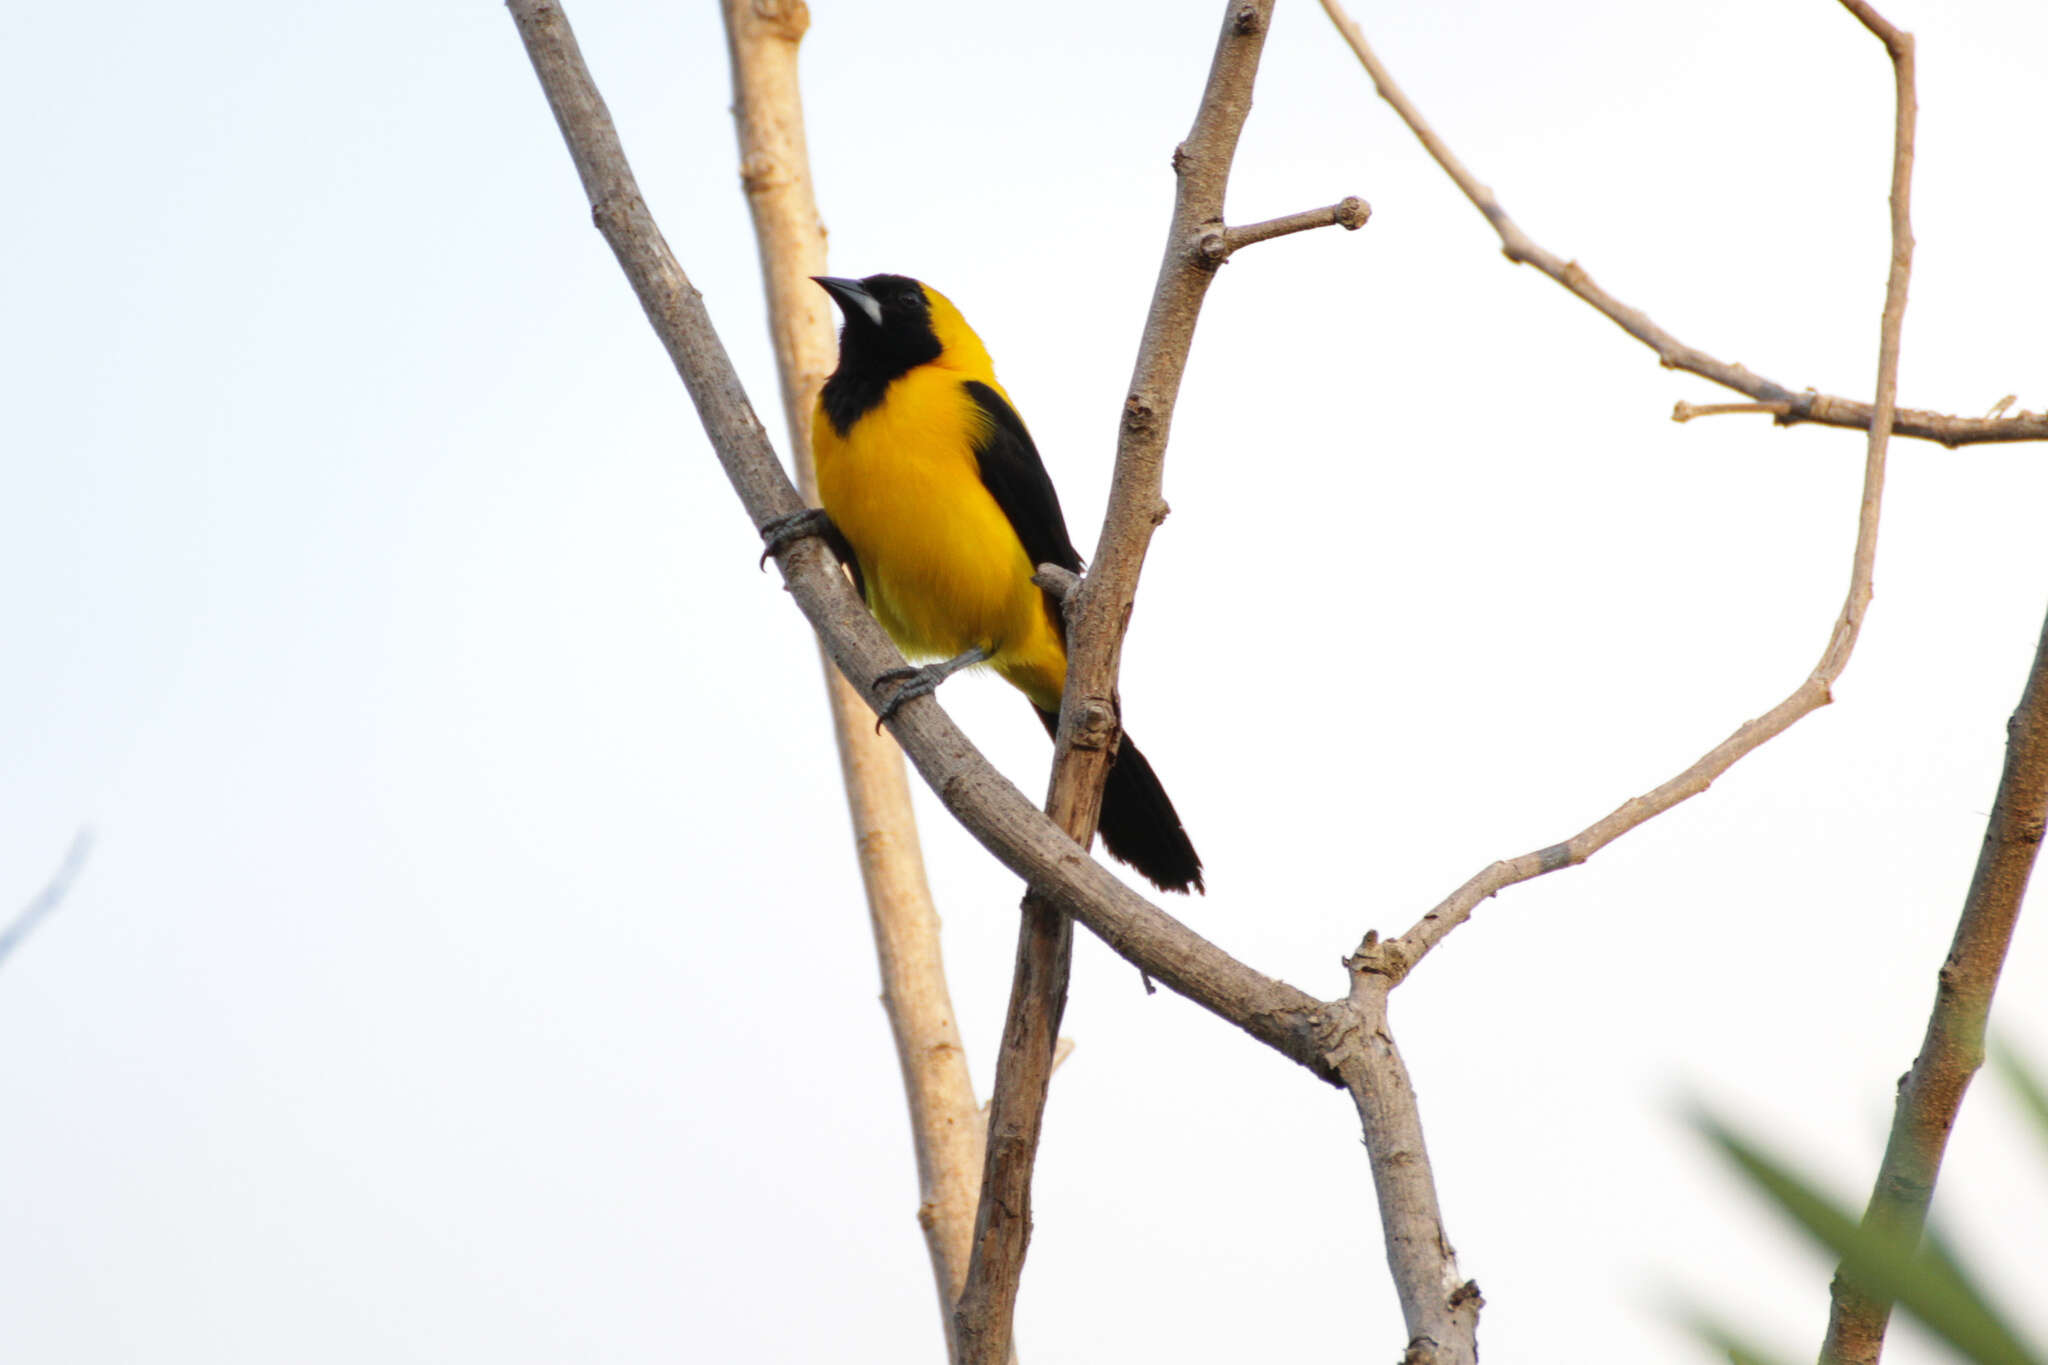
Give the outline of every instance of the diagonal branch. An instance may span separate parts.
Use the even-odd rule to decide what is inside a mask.
[[[1807,390],[1796,391],[1735,364],[1723,362],[1678,340],[1641,311],[1627,305],[1600,288],[1578,262],[1562,259],[1532,240],[1507,213],[1490,190],[1464,166],[1406,96],[1371,49],[1358,25],[1336,0],[1321,0],[1324,9],[1373,81],[1376,89],[1501,238],[1503,252],[1512,263],[1532,265],[1654,351],[1663,367],[1687,371],[1772,406],[1778,425],[1809,423],[1868,431],[1878,419],[1878,406]],[[1968,444],[2048,440],[2048,412],[2022,412],[2009,417],[1968,418],[1911,409],[1894,411],[1893,423],[1897,434],[1955,447]]]
[[[1409,1334],[1410,1365],[1465,1365],[1477,1358],[1472,1329],[1478,1291],[1461,1281],[1435,1209],[1433,1177],[1420,1142],[1413,1095],[1389,1042],[1383,1015],[1349,997],[1323,1002],[1240,962],[1125,887],[986,762],[938,706],[913,706],[896,713],[889,727],[926,781],[958,820],[1054,909],[1079,920],[1116,952],[1166,985],[1326,1080],[1351,1090],[1362,1115],[1395,1278]],[[602,232],[690,393],[719,460],[756,529],[803,509],[748,401],[698,294],[672,256],[638,191],[610,120],[559,6],[546,0],[507,0]],[[903,662],[823,545],[803,537],[774,552],[792,596],[846,678],[865,682]],[[1363,949],[1353,971],[1393,981]]]
[[[1583,862],[1615,839],[1702,791],[1743,757],[1784,732],[1799,719],[1832,701],[1831,688],[1848,664],[1869,605],[1888,443],[1894,423],[1898,357],[1913,249],[1909,210],[1915,123],[1910,35],[1900,35],[1903,46],[1892,48],[1899,78],[1890,200],[1892,247],[1880,332],[1878,378],[1866,446],[1866,462],[1848,592],[1820,661],[1804,682],[1762,717],[1746,721],[1730,736],[1681,773],[1643,796],[1635,797],[1564,842],[1490,865],[1463,884],[1388,947],[1391,971],[1403,976],[1483,901],[1508,886]],[[1374,60],[1361,51],[1378,80],[1384,75]],[[1334,16],[1342,16],[1331,0],[1324,1]],[[1843,0],[1855,10],[1861,0]]]
[[[1939,970],[1936,996],[1919,1053],[1899,1089],[1891,1131],[1862,1226],[1903,1247],[1915,1243],[1922,1232],[1947,1141],[1969,1083],[1984,1061],[1987,1016],[2048,821],[2048,622],[2046,620],[2019,707],[2009,721],[2006,761],[1974,874],[1945,964]],[[1820,1358],[1822,1365],[1876,1365],[1891,1311],[1890,1301],[1861,1289],[1842,1268],[1832,1281],[1830,1319]]]
[[[939,706],[917,705],[900,709],[887,724],[920,774],[953,815],[1011,870],[1097,934],[1110,948],[1166,985],[1330,1082],[1339,1083],[1319,1037],[1334,1006],[1255,971],[1133,892],[1092,858],[987,762]],[[549,0],[507,0],[581,178],[598,228],[606,238],[692,398],[719,461],[755,528],[804,508],[779,462],[696,290],[674,258],[641,197],[614,129],[559,5]],[[775,551],[791,595],[845,677],[863,682],[905,663],[826,548],[816,538],[799,538]]]
[[[829,704],[881,976],[882,996],[903,1077],[919,1182],[918,1217],[932,1265],[944,1329],[951,1344],[952,1310],[966,1278],[985,1133],[946,981],[936,912],[926,878],[902,755],[893,740],[874,731],[869,708],[821,652]],[[785,414],[799,484],[808,503],[816,500],[808,427],[817,390],[833,364],[834,336],[825,298],[808,277],[826,273],[825,236],[812,190],[796,61],[809,16],[803,5],[771,6],[753,0],[723,0],[744,186],[759,245]]]

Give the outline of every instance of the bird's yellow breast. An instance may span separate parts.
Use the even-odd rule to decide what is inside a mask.
[[[881,403],[857,419],[842,437],[821,410],[814,414],[813,447],[821,502],[860,559],[872,610],[901,648],[913,658],[952,657],[976,647],[990,651],[994,667],[1039,702],[1057,709],[1065,657],[1039,589],[1030,582],[1034,568],[1006,515],[982,482],[975,450],[990,420],[963,387],[968,374],[928,364],[894,379]]]

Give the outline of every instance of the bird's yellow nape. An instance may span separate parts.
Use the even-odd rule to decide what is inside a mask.
[[[942,348],[936,364],[989,382],[994,378],[993,363],[985,346],[954,304],[930,285],[919,282],[930,306],[930,320],[933,333]]]

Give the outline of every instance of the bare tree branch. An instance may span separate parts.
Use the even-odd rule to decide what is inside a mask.
[[[1221,258],[1204,250],[1205,240],[1224,236],[1223,201],[1236,144],[1245,119],[1274,0],[1230,0],[1193,127],[1173,157],[1179,192],[1125,411],[1109,501],[1091,572],[1061,604],[1067,623],[1069,663],[1046,812],[1084,849],[1093,838],[1118,725],[1115,695],[1122,640],[1150,535],[1163,517],[1163,461],[1171,416],[1202,300]],[[989,1140],[975,1224],[973,1262],[955,1321],[959,1365],[1000,1365],[1013,1337],[1015,1307],[1031,1230],[1031,1188],[1057,1034],[1065,1004],[1073,948],[1070,917],[1036,894],[1024,901],[1015,970],[990,1114]]]
[[[988,764],[937,706],[913,705],[898,711],[888,723],[910,759],[955,817],[1056,910],[1082,921],[1112,949],[1166,985],[1334,1084],[1355,1088],[1369,1144],[1395,1142],[1420,1125],[1381,1016],[1370,1019],[1351,997],[1321,1002],[1238,961],[1125,887]],[[669,251],[638,192],[613,127],[558,5],[545,0],[507,0],[602,231],[690,392],[719,460],[757,529],[801,509],[696,292]],[[1416,1233],[1421,1210],[1434,1210],[1433,1178],[1420,1144],[1374,1151],[1374,1182],[1382,1209],[1397,1208],[1402,1250],[1389,1249],[1410,1334],[1409,1362],[1463,1365],[1477,1358],[1470,1327],[1478,1296],[1459,1279],[1441,1228]],[[866,681],[904,663],[817,538],[800,538],[777,547],[776,557],[792,596],[847,679]],[[1142,432],[1157,418],[1155,408],[1135,427]],[[1368,959],[1364,970],[1393,982]]]
[[[1902,34],[1903,48],[1892,49],[1898,73],[1898,105],[1890,198],[1892,247],[1880,333],[1878,377],[1867,435],[1865,469],[1849,588],[1818,665],[1794,691],[1763,716],[1748,721],[1684,771],[1643,796],[1634,797],[1566,841],[1488,866],[1453,892],[1399,938],[1385,945],[1387,969],[1400,978],[1470,915],[1478,904],[1508,886],[1583,862],[1613,840],[1704,790],[1733,764],[1832,699],[1831,688],[1847,665],[1869,605],[1888,443],[1894,427],[1897,365],[1913,248],[1909,214],[1915,115],[1910,37]],[[1388,98],[1466,191],[1506,235],[1514,229],[1486,195],[1412,111],[1334,0],[1323,1]]]
[[[908,1101],[920,1192],[917,1215],[927,1246],[950,1351],[954,1307],[966,1279],[985,1132],[944,972],[939,923],[927,881],[902,756],[894,740],[873,729],[870,708],[820,650],[828,699],[880,970],[882,1003],[888,1016]],[[759,246],[791,452],[805,502],[817,501],[808,430],[816,393],[833,364],[835,345],[828,301],[809,277],[827,273],[825,236],[812,190],[797,64],[809,17],[802,0],[724,0],[723,9],[732,67],[743,182]]]
[[[94,842],[90,828],[83,828],[75,834],[58,868],[44,886],[0,933],[0,964],[4,962],[37,926],[64,901],[83,866]]]
[[[975,1216],[969,1274],[953,1315],[954,1360],[962,1365],[999,1365],[1014,1349],[1014,1310],[1031,1230],[1031,1188],[1050,1078],[1056,1063],[1058,1030],[1066,1002],[1072,955],[1072,918],[1035,892],[1025,897],[1012,984],[989,1111],[987,1147]]]
[[[1359,1113],[1373,1174],[1388,1260],[1410,1339],[1401,1365],[1477,1365],[1477,1317],[1484,1303],[1477,1283],[1463,1279],[1443,1225],[1413,1087],[1388,1025],[1387,996],[1400,977],[1387,970],[1386,947],[1371,932],[1344,964],[1352,976],[1348,1002],[1354,1011],[1355,1044],[1341,1053],[1340,1073]]]
[[[1174,407],[1203,298],[1217,268],[1240,246],[1319,226],[1362,227],[1370,210],[1358,199],[1241,229],[1224,225],[1224,199],[1237,143],[1247,115],[1274,0],[1230,0],[1192,130],[1173,155],[1178,194],[1125,409],[1109,501],[1091,572],[1064,601],[1070,660],[1046,811],[1084,848],[1096,831],[1103,782],[1119,731],[1116,689],[1122,640],[1151,534],[1164,518],[1163,463]],[[995,1365],[1008,1347],[1030,1230],[1030,1193],[1054,1048],[1071,966],[1071,922],[1036,896],[1026,898],[1010,1005],[999,1057],[987,1159],[976,1221],[974,1263],[956,1324],[960,1365]]]
[[[1497,233],[1509,261],[1532,265],[1654,351],[1663,367],[1690,372],[1770,405],[1778,425],[1805,423],[1868,430],[1878,417],[1875,405],[1804,390],[1798,392],[1737,365],[1723,362],[1679,341],[1642,312],[1619,301],[1598,286],[1578,262],[1564,260],[1537,244],[1514,222],[1489,189],[1464,166],[1406,96],[1371,49],[1358,25],[1336,0],[1321,0],[1323,8],[1374,82],[1376,89]],[[2048,440],[2048,412],[2023,412],[2000,418],[1968,418],[1910,409],[1894,411],[1894,428],[1898,435],[1937,442],[1952,448],[1968,444]]]

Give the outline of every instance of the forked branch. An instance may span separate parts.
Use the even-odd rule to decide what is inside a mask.
[[[1807,390],[1797,391],[1690,347],[1656,324],[1648,315],[1618,300],[1597,285],[1580,263],[1561,258],[1532,240],[1509,215],[1492,192],[1465,167],[1400,88],[1368,44],[1358,25],[1336,0],[1320,0],[1327,14],[1374,82],[1377,90],[1500,237],[1504,254],[1515,263],[1532,265],[1651,349],[1664,367],[1692,373],[1769,405],[1779,425],[1809,423],[1869,431],[1878,418],[1878,406]],[[1897,434],[1955,447],[1968,444],[2048,440],[2048,411],[2019,413],[2004,417],[1968,418],[1917,410],[1894,410],[1893,424]]]
[[[1747,722],[1685,770],[1643,796],[1634,797],[1564,842],[1489,865],[1453,892],[1399,938],[1385,945],[1386,969],[1398,980],[1471,914],[1476,905],[1507,887],[1584,861],[1613,840],[1701,792],[1738,761],[1832,699],[1831,688],[1848,664],[1870,601],[1888,443],[1894,427],[1898,355],[1912,261],[1910,197],[1916,115],[1910,38],[1902,34],[1903,46],[1891,49],[1898,78],[1890,200],[1891,254],[1880,331],[1876,391],[1867,432],[1865,468],[1848,590],[1817,666],[1793,692],[1764,715]],[[1508,241],[1525,240],[1414,113],[1334,0],[1323,2],[1388,98]],[[1843,0],[1862,17],[1859,0]]]

